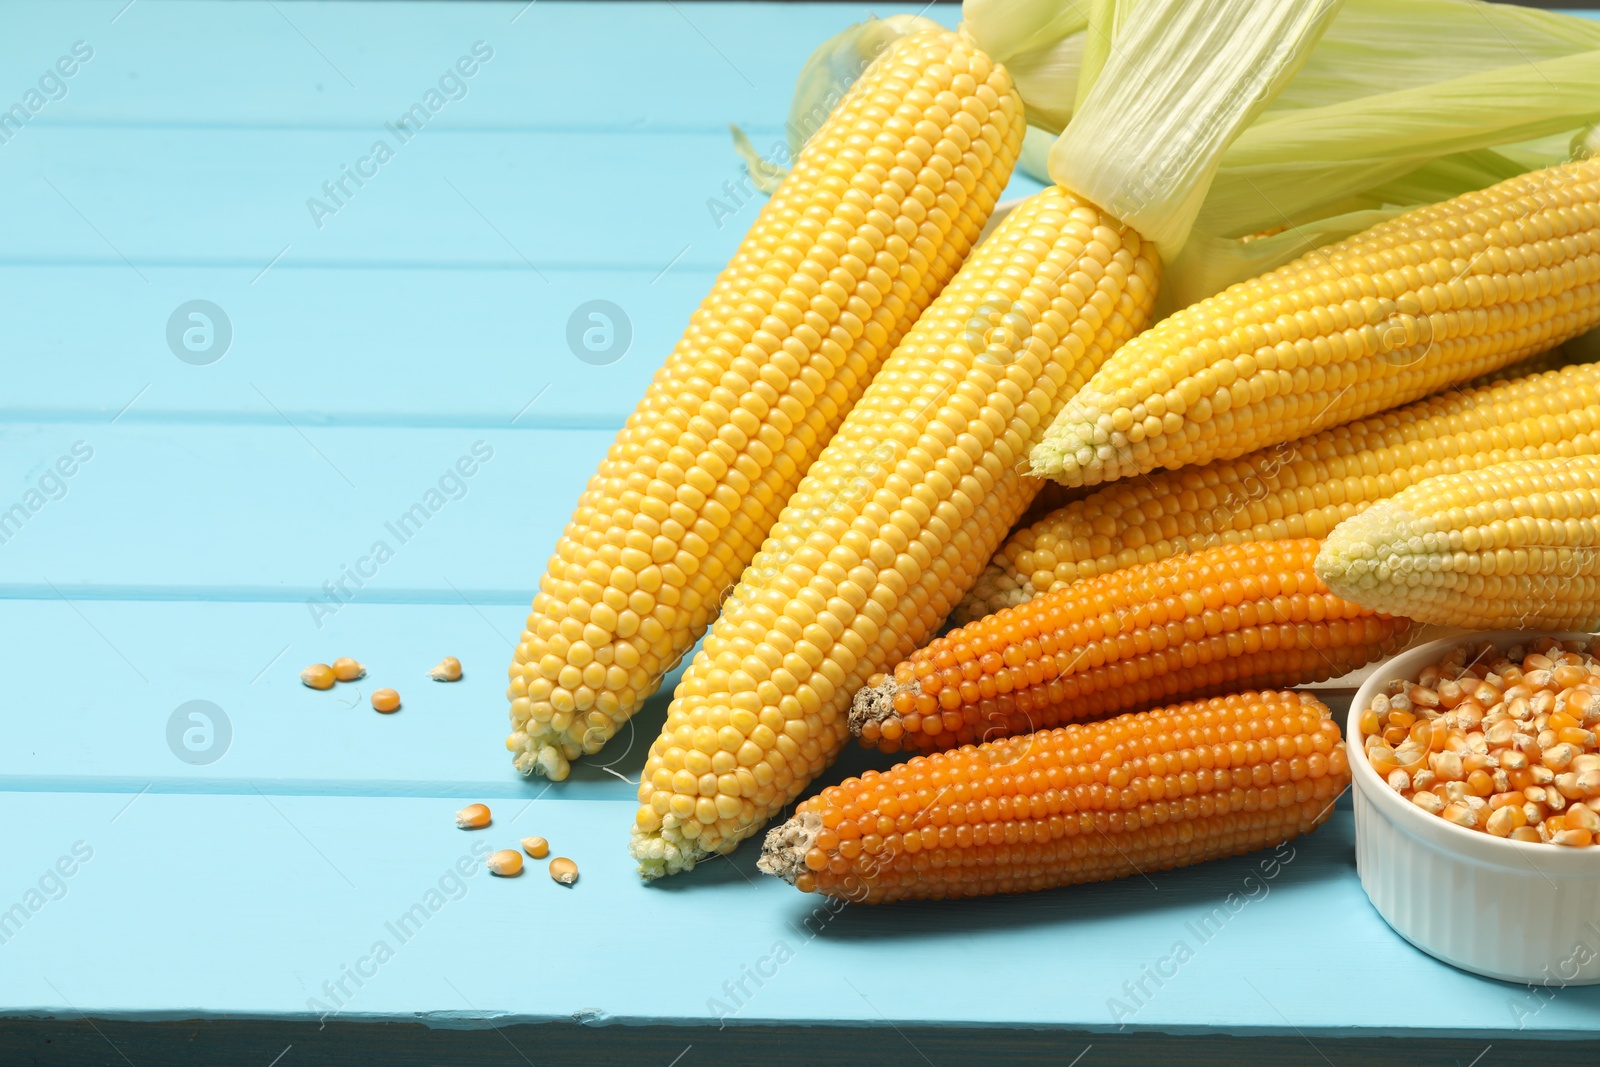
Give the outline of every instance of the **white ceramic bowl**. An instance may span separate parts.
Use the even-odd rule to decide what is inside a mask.
[[[1491,642],[1503,649],[1549,635],[1562,640],[1591,638],[1589,634],[1498,630],[1453,637],[1418,646],[1380,665],[1359,689],[1350,710],[1345,733],[1352,772],[1358,870],[1364,891],[1385,921],[1411,944],[1454,966],[1502,980],[1558,986],[1600,983],[1600,847],[1578,849],[1498,838],[1459,827],[1419,809],[1389,788],[1365,759],[1358,718],[1392,678],[1414,680],[1425,666],[1439,661],[1450,648]]]

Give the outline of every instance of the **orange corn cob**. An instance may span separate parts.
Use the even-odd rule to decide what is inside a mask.
[[[1114,572],[1074,584],[956,630],[921,649],[856,695],[850,722],[863,744],[886,751],[947,749],[1183,698],[1256,686],[1291,686],[1337,677],[1391,652],[1410,630],[1408,619],[1381,615],[1331,594],[1313,569],[1320,542],[1307,538],[1228,545]]]
[[[912,759],[885,772],[868,771],[803,802],[792,819],[768,834],[758,867],[806,891],[859,902],[955,898],[1030,891],[1169,869],[1276,845],[1320,826],[1350,780],[1345,748],[1327,707],[1308,695],[1285,692],[1250,692],[1162,708]]]

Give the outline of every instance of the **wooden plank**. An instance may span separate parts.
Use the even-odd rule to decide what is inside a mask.
[[[783,10],[719,3],[632,3],[624,20],[600,21],[582,3],[471,3],[423,2],[388,5],[380,18],[360,4],[199,4],[102,0],[95,3],[8,4],[7,32],[0,42],[0,67],[14,73],[8,88],[19,95],[79,39],[95,53],[67,83],[67,95],[44,106],[33,125],[368,126],[419,99],[473,42],[482,39],[496,54],[470,82],[459,122],[484,127],[724,131],[728,121],[778,127],[786,116],[796,73],[815,46],[854,21],[920,11],[952,27],[959,19],[958,6],[905,4],[794,4]]]
[[[195,152],[195,131],[183,128],[39,128],[6,144],[0,191],[16,205],[4,252],[8,264],[128,265],[127,285],[144,286],[138,272],[157,266],[232,266],[258,273],[281,254],[274,267],[329,263],[365,269],[454,264],[522,269],[532,285],[560,269],[625,266],[661,271],[671,264],[721,269],[756,213],[753,205],[719,219],[706,205],[713,199],[735,208],[727,188],[746,173],[725,132],[656,134],[543,131],[509,134],[431,127],[398,136],[375,121],[371,130],[227,129],[206,130],[204,152]],[[359,186],[352,178],[330,193],[324,186],[360,164],[367,176]],[[369,157],[382,141],[394,157],[381,164]],[[583,167],[553,165],[559,160],[583,160]]]
[[[1485,1042],[1404,1033],[1374,1038],[1324,1037],[1312,1042],[1296,1036],[1238,1038],[1224,1035],[1107,1034],[1059,1029],[809,1025],[801,1027],[735,1025],[720,1029],[661,1026],[592,1026],[581,1023],[552,1023],[463,1030],[404,1023],[293,1023],[252,1020],[191,1020],[158,1023],[66,1018],[0,1020],[0,1053],[25,1062],[113,1067],[124,1062],[158,1062],[174,1067],[208,1067],[220,1061],[269,1063],[274,1056],[307,1055],[325,1067],[363,1067],[377,1061],[391,1067],[483,1067],[528,1061],[544,1067],[592,1067],[596,1064],[670,1064],[742,1067],[813,1067],[824,1055],[830,1067],[916,1067],[987,1062],[1062,1067],[1081,1051],[1085,1067],[1147,1067],[1152,1063],[1179,1063],[1192,1067],[1235,1067],[1242,1063],[1268,1063],[1278,1067],[1390,1067],[1396,1064],[1467,1064],[1486,1051]],[[1544,1067],[1593,1067],[1593,1042],[1519,1038],[1493,1043],[1494,1063],[1536,1063]]]
[[[0,790],[250,792],[527,798],[543,786],[516,775],[500,743],[505,733],[505,669],[522,625],[526,604],[347,604],[314,618],[303,603],[0,599],[0,668],[8,677],[8,700],[0,711],[9,744],[0,747]],[[577,761],[562,796],[617,800],[631,799],[649,744],[658,733],[682,666],[665,677],[661,690],[597,759]],[[350,654],[368,666],[368,678],[324,692],[309,690],[297,681],[301,667]],[[207,701],[213,732],[197,734],[189,751],[169,731],[170,722],[190,701]],[[897,760],[851,746],[814,788]],[[433,683],[423,674],[447,653],[463,661],[466,675],[456,684]],[[395,687],[404,699],[401,713],[380,717],[366,703],[372,688]],[[1341,721],[1352,689],[1344,686],[1317,691]],[[95,663],[95,684],[63,686],[60,679],[81,675],[85,660]]]
[[[561,271],[625,267],[658,273],[677,268],[721,269],[765,200],[746,185],[747,173],[726,132],[626,133],[557,130],[502,133],[430,125],[417,132],[393,131],[376,122],[371,130],[229,129],[206,130],[204,152],[195,152],[196,131],[179,127],[41,127],[5,143],[0,193],[14,206],[0,265],[124,267],[129,288],[151,286],[146,270],[162,267],[236,267],[269,286],[284,266],[336,265],[356,270],[481,265],[526,272],[531,293]],[[1036,191],[1040,184],[1024,175],[1013,176],[1010,196]],[[558,160],[582,160],[582,167],[553,165]],[[350,180],[343,167],[367,176]]]
[[[494,826],[478,834],[454,829],[451,798],[0,794],[9,833],[4,907],[23,906],[7,931],[0,994],[8,1014],[135,1019],[256,1017],[419,1022],[441,1027],[579,1020],[589,1024],[794,1024],[1040,1027],[1091,1033],[1293,1035],[1311,1039],[1410,1033],[1491,1043],[1536,1035],[1570,1040],[1587,1036],[1600,1005],[1600,987],[1562,989],[1549,999],[1450,969],[1395,938],[1363,898],[1352,867],[1350,812],[1341,808],[1323,830],[1283,850],[1275,866],[1260,854],[1150,877],[984,901],[838,910],[753,871],[753,847],[660,886],[640,884],[623,847],[631,802],[562,800],[559,786],[527,806],[501,802]],[[564,890],[537,868],[514,880],[491,879],[474,849],[507,846],[536,831],[581,865],[579,884]],[[1172,959],[1178,942],[1190,948],[1181,965]],[[1359,987],[1329,980],[1359,973]]]
[[[10,698],[0,711],[9,744],[0,747],[0,790],[210,793],[263,791],[308,795],[413,795],[526,798],[543,786],[516,775],[500,743],[505,732],[504,670],[521,629],[525,606],[464,602],[458,595],[454,604],[377,604],[357,602],[314,615],[301,603],[97,599],[0,600],[0,631],[10,635],[0,652]],[[659,692],[598,758],[577,761],[562,796],[625,801],[635,795],[635,784],[683,668],[682,664],[664,678]],[[368,678],[319,693],[298,683],[302,667],[350,654],[368,667]],[[897,762],[897,758],[851,746],[812,789]],[[208,703],[200,732],[187,747],[170,724],[194,700]],[[367,703],[373,687],[397,688],[403,699],[402,712],[380,717]],[[457,683],[433,683],[424,673],[444,655],[455,655],[466,667]],[[1352,689],[1342,686],[1317,691],[1342,720]],[[86,658],[96,663],[95,685],[62,687],[59,679],[80,674]]]
[[[1095,1062],[1472,1062],[1486,1051],[1584,1063],[1600,997],[1594,988],[1544,996],[1456,972],[1411,949],[1376,918],[1354,878],[1348,806],[1269,873],[1259,856],[1115,884],[955,905],[835,910],[754,872],[755,845],[664,886],[641,885],[624,850],[634,787],[590,762],[557,785],[517,777],[503,751],[503,673],[535,579],[585,477],[751,217],[755,200],[720,221],[707,204],[741,175],[723,126],[732,119],[775,141],[796,71],[815,43],[868,11],[863,5],[173,4],[12,4],[0,48],[6,70],[40,72],[79,39],[96,49],[66,91],[0,145],[0,186],[12,207],[0,272],[10,303],[0,434],[0,659],[9,683],[0,710],[0,816],[10,828],[0,892],[0,1062],[298,1062],[434,1062],[534,1061],[651,1063],[1068,1061],[1092,1043]],[[496,55],[319,228],[305,202],[359,156],[479,38]],[[490,880],[471,849],[538,831],[582,864],[580,885],[563,891],[535,868],[518,881]],[[578,303],[599,297],[622,305],[635,331],[627,357],[596,367],[569,350],[565,325]],[[166,326],[179,304],[199,297],[222,306],[235,337],[221,362],[186,363],[168,347]],[[294,679],[303,663],[344,653],[369,663],[366,682],[315,694]],[[605,758],[633,778],[664,711],[659,697]],[[480,835],[454,830],[449,814],[467,797],[494,802],[497,824]],[[445,687],[420,676],[446,651],[467,661],[467,679]],[[194,700],[212,702],[228,737],[214,761]],[[399,687],[404,710],[380,717],[364,705],[369,685]],[[888,759],[851,750],[818,786]],[[494,458],[440,484],[481,439]],[[371,566],[378,540],[394,553],[356,588],[345,569]],[[351,601],[305,602],[341,580]],[[1194,956],[1168,975],[1176,941],[1189,939]]]
[[[7,320],[12,331],[4,361],[9,387],[0,398],[0,421],[105,421],[159,423],[209,422],[320,425],[465,426],[575,429],[620,428],[710,286],[716,271],[697,268],[552,271],[547,285],[524,268],[357,270],[279,265],[254,285],[259,268],[144,268],[146,287],[120,262],[114,266],[0,267],[0,286],[24,312]],[[167,327],[176,318],[183,329],[204,325],[178,309],[201,297],[218,306],[230,337],[225,348],[216,331],[170,342]],[[582,309],[593,300],[610,301],[613,333],[569,343],[569,323],[603,327]],[[548,385],[533,406],[518,410]]]
[[[214,597],[293,602],[328,597],[324,584],[344,583],[343,590],[357,600],[459,602],[458,590],[475,603],[524,604],[590,473],[611,440],[610,432],[529,430],[492,428],[428,429],[299,427],[271,415],[315,402],[291,394],[257,395],[258,425],[103,423],[0,424],[0,513],[8,516],[0,551],[0,596]],[[532,386],[522,395],[507,393],[507,408],[524,405],[536,394]],[[321,387],[315,380],[301,384],[301,393],[313,398]]]
[[[56,601],[0,600],[0,627],[11,637],[0,657],[9,680],[3,720],[9,743],[0,748],[0,789],[115,791],[329,793],[528,798],[544,786],[521,779],[500,743],[506,731],[505,671],[526,607],[347,604],[317,627],[300,604],[95,601]],[[634,780],[664,716],[664,697],[657,700],[600,760]],[[343,654],[367,664],[368,678],[321,693],[300,685],[297,672],[312,661],[330,662]],[[627,799],[635,788],[584,762],[567,788],[572,796]],[[96,662],[96,685],[61,687],[63,657]],[[444,685],[425,678],[426,671],[448,653],[466,665],[462,681]],[[379,716],[367,703],[373,687],[395,687],[404,700],[401,712]],[[173,717],[202,729],[187,740],[168,730]],[[178,711],[193,701],[209,702],[204,723]]]

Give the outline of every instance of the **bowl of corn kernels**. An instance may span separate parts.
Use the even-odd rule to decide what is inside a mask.
[[[1377,669],[1355,695],[1346,729],[1352,769],[1358,867],[1363,889],[1387,923],[1415,946],[1455,966],[1497,979],[1556,986],[1600,983],[1600,640],[1587,634],[1498,631],[1432,641],[1393,658]]]

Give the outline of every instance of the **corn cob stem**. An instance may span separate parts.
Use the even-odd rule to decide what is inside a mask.
[[[1595,630],[1600,624],[1600,457],[1591,455],[1563,459],[1514,461],[1475,471],[1427,479],[1339,525],[1328,538],[1316,560],[1316,572],[1338,593],[1377,610],[1404,612],[1419,621],[1463,627]]]
[[[1275,845],[1320,826],[1350,779],[1344,745],[1326,707],[1310,696],[1288,692],[1253,692],[1192,702],[914,758],[885,772],[868,771],[801,803],[793,819],[769,832],[758,867],[804,890],[863,903],[968,897],[1022,892],[1164,870]]]
[[[1409,634],[1409,620],[1379,615],[1331,594],[1312,570],[1320,542],[1302,539],[1228,545],[1114,572],[1067,587],[962,627],[928,644],[856,696],[849,723],[864,745],[887,751],[948,749],[1175,700],[1254,687],[1303,685],[1344,674],[1390,653]]]
[[[1545,169],[1405,214],[1179,312],[1118,353],[1062,412],[1031,456],[1033,473],[1075,485],[1095,484],[1138,473],[1237,456],[1414,399],[1562,343],[1600,323],[1600,161],[1591,160]]]
[[[1112,350],[1142,327],[1153,299],[1157,264],[1136,234],[1063,189],[1051,188],[1020,205],[972,257],[887,362],[802,483],[683,678],[643,773],[632,850],[647,877],[685,870],[707,854],[728,851],[786,805],[843,749],[849,700],[864,682],[927,640],[1036,492],[1015,469],[1035,431]]]
[[[1600,454],[1600,364],[1585,364],[1448,393],[1245,456],[1107,485],[1012,533],[952,616],[962,624],[1096,575],[1222,544],[1289,537],[1325,537],[1340,522],[1426,478],[1487,467],[1515,459]]]
[[[805,472],[905,331],[954,273],[995,205],[1021,147],[1023,111],[1007,75],[961,35],[941,31],[900,38],[862,77],[811,141],[758,219],[600,466],[549,562],[510,671],[511,733],[506,743],[519,770],[564,779],[571,758],[597,751],[638,708],[704,630]]]

